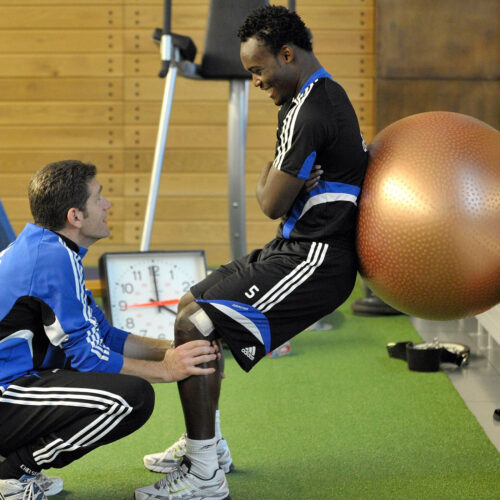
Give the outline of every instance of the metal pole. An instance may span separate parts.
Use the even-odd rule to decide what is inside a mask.
[[[228,177],[229,199],[229,220],[231,260],[247,254],[246,243],[245,177],[246,133],[247,135],[249,84],[248,80],[231,80],[228,113]]]
[[[161,175],[168,130],[178,68],[177,63],[180,59],[180,55],[178,49],[174,48],[174,59],[170,65],[166,78],[160,118],[155,149],[152,171],[143,229],[140,250],[145,251],[149,250],[152,230]],[[162,39],[169,41],[171,37],[163,36]],[[169,50],[168,46],[166,48],[161,50]]]

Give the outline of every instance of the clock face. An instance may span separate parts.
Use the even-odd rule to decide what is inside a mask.
[[[113,326],[137,335],[163,339],[174,339],[174,325],[179,299],[195,284],[205,278],[206,274],[205,256],[203,251],[171,251],[165,252],[109,253],[102,255],[100,262],[100,274],[106,285],[106,293],[104,297],[104,304],[107,316]]]

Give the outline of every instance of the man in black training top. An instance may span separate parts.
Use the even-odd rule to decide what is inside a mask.
[[[300,18],[283,7],[269,6],[257,9],[248,16],[239,31],[242,64],[252,74],[254,86],[262,88],[279,107],[277,140],[274,161],[265,166],[259,179],[256,193],[261,209],[269,218],[281,220],[276,237],[263,248],[223,266],[193,287],[183,299],[183,307],[177,318],[175,336],[177,345],[196,339],[224,339],[241,367],[248,372],[268,353],[341,305],[351,293],[356,279],[355,229],[357,201],[367,165],[368,155],[353,108],[344,90],[323,68],[312,52],[310,33]],[[178,468],[154,485],[136,490],[135,500],[230,498],[225,474],[218,465],[214,432],[214,417],[220,390],[220,377],[218,371],[211,375],[188,378],[178,383],[187,428],[186,453]],[[303,187],[315,165],[320,165],[322,174],[317,186],[309,191]],[[216,361],[206,366],[218,366]]]

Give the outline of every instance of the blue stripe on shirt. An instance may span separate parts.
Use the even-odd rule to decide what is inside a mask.
[[[338,195],[346,195],[353,198],[352,200],[341,200],[355,203],[361,189],[357,186],[337,182],[323,181],[321,179],[316,187],[304,196],[301,196],[294,204],[290,215],[287,219],[283,227],[283,237],[288,239],[297,222],[303,214],[304,209],[307,203],[315,197],[319,197],[330,194],[330,193]],[[329,201],[321,201],[321,203]]]

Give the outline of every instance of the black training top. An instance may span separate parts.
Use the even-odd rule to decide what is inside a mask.
[[[317,241],[329,243],[353,243],[355,233],[357,202],[368,161],[367,148],[362,136],[354,109],[344,89],[322,68],[313,74],[304,85],[298,95],[284,104],[279,111],[276,149],[273,167],[302,179],[308,179],[313,165],[321,165],[324,173],[315,189],[308,193],[303,189],[279,226],[277,237],[294,240]]]

